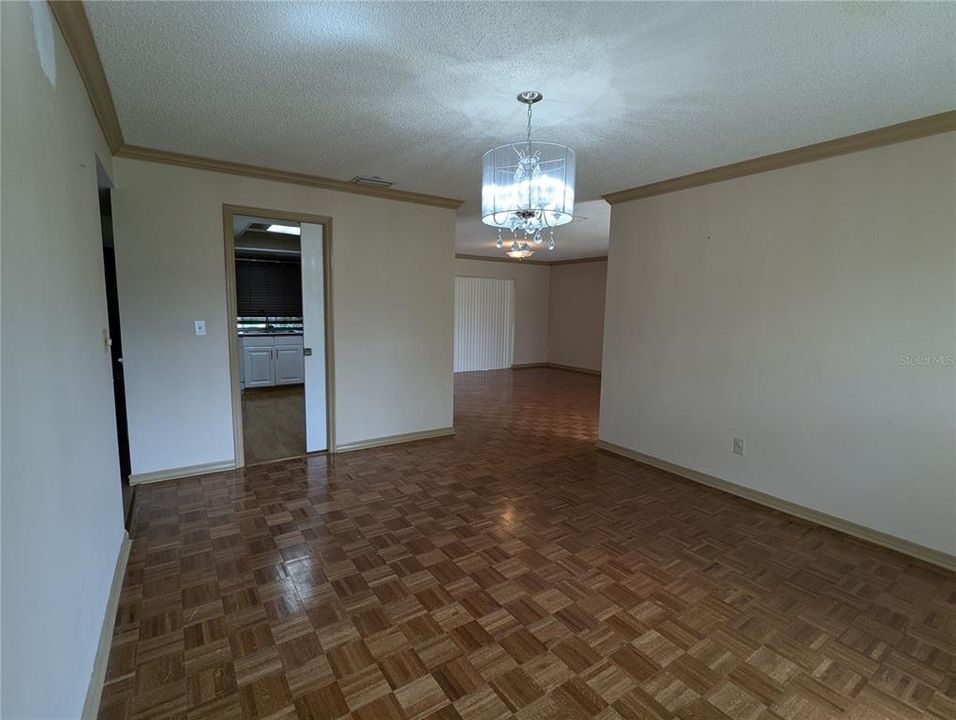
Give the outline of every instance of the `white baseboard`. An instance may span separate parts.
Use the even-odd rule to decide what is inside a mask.
[[[666,471],[692,481],[702,484],[826,527],[950,570],[956,570],[956,556],[931,548],[801,505],[698,471],[691,469],[599,439],[596,444],[599,449]]]
[[[102,625],[92,672],[81,716],[81,720],[94,720],[97,716],[105,680],[111,648],[113,631],[128,560],[132,543],[128,533],[124,530]]]
[[[588,368],[560,364],[548,362],[535,362],[533,363],[513,364],[511,367],[512,370],[518,370],[538,368],[548,368],[601,376],[602,371]]]
[[[146,484],[151,483],[235,469],[236,465],[234,459],[220,461],[144,473],[133,474],[129,476],[130,485]]]
[[[601,370],[597,370],[589,368],[553,363],[546,364],[549,368],[568,371],[594,375],[599,376],[602,374]]]
[[[335,452],[340,453],[410,442],[453,435],[455,431],[453,427],[436,429],[377,438],[350,443],[335,446]]]

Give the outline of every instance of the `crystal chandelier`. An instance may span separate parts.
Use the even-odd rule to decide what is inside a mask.
[[[536,246],[541,246],[547,234],[549,252],[554,250],[554,228],[572,221],[573,217],[575,178],[575,154],[570,148],[556,143],[531,141],[532,106],[544,97],[538,91],[526,91],[517,96],[518,101],[527,105],[527,133],[525,141],[496,146],[483,155],[482,198],[482,222],[498,229],[496,247],[503,248],[502,230],[511,230],[512,236],[508,256],[520,260],[532,256]]]

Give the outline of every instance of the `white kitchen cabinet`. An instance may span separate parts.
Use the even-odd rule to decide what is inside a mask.
[[[244,387],[249,388],[271,386],[275,384],[274,362],[273,357],[275,348],[273,346],[257,345],[243,348]]]
[[[240,337],[240,363],[241,385],[242,389],[304,383],[303,339],[301,335],[257,335]]]
[[[304,383],[304,361],[302,345],[275,346],[275,352],[274,372],[276,385]]]

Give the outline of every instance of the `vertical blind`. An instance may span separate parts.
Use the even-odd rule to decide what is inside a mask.
[[[515,306],[514,280],[458,276],[455,280],[454,372],[509,368],[513,361],[514,326]]]

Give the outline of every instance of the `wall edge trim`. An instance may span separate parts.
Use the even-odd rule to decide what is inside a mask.
[[[235,458],[212,462],[143,473],[131,474],[129,478],[130,485],[140,485],[201,475],[233,469],[237,468]]]
[[[86,12],[82,2],[62,0],[48,0],[48,4],[55,19],[85,88],[94,113],[111,153],[115,154],[125,143],[114,102]]]
[[[98,713],[106,678],[114,628],[132,542],[128,532],[124,529],[117,558],[104,616],[90,680],[85,698],[81,716],[81,720],[95,720]]]
[[[576,366],[566,365],[548,362],[547,366],[550,368],[560,370],[600,376],[602,374],[601,370],[597,370]]]
[[[387,436],[338,445],[333,452],[341,453],[412,442],[455,435],[455,427],[445,427],[430,430]]]
[[[408,191],[367,187],[340,180],[304,173],[288,171],[262,166],[215,159],[140,146],[125,144],[113,153],[117,157],[250,177],[355,194],[382,199],[399,201],[450,209],[456,209],[462,204],[462,200]]]
[[[518,370],[538,368],[548,368],[581,373],[599,376],[603,373],[599,370],[596,370],[575,366],[546,362],[535,362],[531,363],[512,364],[510,370]]]
[[[664,194],[830,158],[880,147],[956,130],[956,109],[941,113],[855,134],[787,150],[689,174],[609,193],[601,196],[612,205]]]
[[[956,556],[886,533],[795,503],[695,470],[603,440],[598,439],[595,445],[598,449],[665,471],[683,478],[810,522],[951,571],[956,571]]]
[[[602,262],[608,262],[608,255],[603,255],[601,256],[596,256],[581,258],[576,258],[561,260],[555,260],[546,263],[553,267],[554,266],[561,266],[587,263]]]

